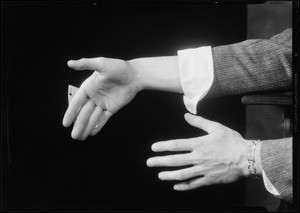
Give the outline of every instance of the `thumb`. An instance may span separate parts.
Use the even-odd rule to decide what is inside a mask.
[[[81,58],[83,59],[75,60],[69,60],[67,63],[68,66],[73,69],[78,70],[91,70],[96,71],[94,70],[100,71],[101,63],[99,59],[100,58]]]
[[[196,116],[189,113],[186,113],[184,116],[186,121],[191,125],[197,128],[199,128],[203,130],[209,134],[213,132],[216,128],[218,124],[217,122],[211,121],[199,116]]]

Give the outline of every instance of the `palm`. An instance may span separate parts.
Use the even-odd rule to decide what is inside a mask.
[[[108,73],[104,72],[96,72],[83,84],[86,92],[89,98],[94,101],[96,105],[111,112],[112,113],[116,113],[120,109],[127,104],[133,99],[137,92],[134,88],[132,80],[128,79],[129,74],[131,75],[130,71],[126,71],[126,76],[122,76],[125,74],[120,74],[120,71],[115,70]]]
[[[68,64],[70,67],[77,70],[96,70],[91,76],[84,81],[70,103],[70,104],[64,117],[63,125],[67,127],[75,120],[75,122],[72,133],[72,137],[75,139],[79,139],[84,140],[89,134],[94,135],[100,131],[110,117],[120,109],[131,101],[138,91],[137,83],[135,77],[135,72],[126,61],[116,59],[100,58],[96,58],[92,59],[82,59]]]

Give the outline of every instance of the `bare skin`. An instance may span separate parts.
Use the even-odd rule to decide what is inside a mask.
[[[88,136],[97,134],[103,127],[111,116],[127,104],[131,102],[137,93],[142,90],[147,89],[183,93],[183,91],[180,80],[177,56],[169,56],[165,57],[143,58],[128,61],[99,57],[101,58],[82,59],[75,61],[69,61],[68,66],[75,70],[93,70],[93,74],[82,83],[79,89],[71,101],[63,119],[63,126],[68,127],[74,122],[73,129],[71,135],[73,139],[85,140]],[[184,181],[175,185],[173,189],[182,191],[195,189],[207,185],[232,183],[242,177],[249,175],[247,160],[247,148],[252,142],[246,140],[238,133],[218,123],[196,116],[186,113],[185,118],[188,123],[194,127],[202,129],[209,134],[201,137],[186,139],[180,139],[154,143],[151,149],[155,152],[170,151],[190,151],[186,154],[174,155],[170,155],[148,159],[147,164],[150,167],[164,167],[185,166],[190,165],[191,167],[184,169],[159,173],[160,180],[173,180]],[[260,157],[260,144],[258,144],[255,155],[257,174],[261,175],[262,171]]]

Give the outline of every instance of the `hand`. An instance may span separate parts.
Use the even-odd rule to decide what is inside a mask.
[[[170,167],[185,166],[192,165],[190,167],[173,171],[166,171],[159,173],[159,178],[162,180],[169,180],[186,181],[174,185],[174,189],[182,191],[189,190],[208,185],[219,184],[225,184],[233,182],[237,180],[241,177],[249,174],[247,166],[247,141],[238,133],[218,123],[204,119],[204,118],[186,113],[185,118],[188,123],[193,126],[202,129],[209,134],[201,137],[187,139],[173,140],[162,142],[158,142],[152,145],[152,150],[155,152],[172,151],[188,151],[190,153],[170,155],[159,157],[155,157],[148,159],[147,164],[150,167]]]
[[[73,121],[75,121],[71,135],[73,139],[85,140],[88,136],[97,134],[106,123],[111,116],[133,99],[139,90],[138,84],[135,71],[128,62],[119,59],[99,58],[93,58],[89,59],[82,59],[75,61],[68,61],[68,66],[73,69],[78,70],[96,70],[93,74],[82,83],[79,89],[71,101],[63,119],[63,124],[66,128],[71,125]]]

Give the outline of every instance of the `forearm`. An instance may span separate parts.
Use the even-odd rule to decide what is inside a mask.
[[[164,57],[157,57],[141,58],[135,59],[128,61],[131,66],[135,71],[140,90],[148,89],[155,90],[183,93],[180,77],[178,62],[178,56],[166,56]]]
[[[151,58],[142,58],[129,61],[129,63],[135,72],[137,77],[136,78],[140,85],[139,89],[150,89],[180,93],[184,93],[183,101],[186,107],[191,113],[196,114],[196,108],[197,104],[206,94],[209,90],[213,81],[213,65],[211,47],[207,46],[202,47],[182,50],[178,51],[178,56],[157,57]]]
[[[198,101],[202,99],[210,87],[207,97],[211,97],[241,94],[245,94],[253,92],[266,91],[287,90],[291,88],[291,53],[292,43],[291,30],[287,30],[282,33],[275,36],[268,40],[249,40],[235,44],[217,47],[211,52],[210,48],[203,48],[185,51],[185,56],[171,56],[161,57],[139,58],[128,61],[131,66],[136,73],[136,78],[139,83],[140,90],[147,89],[184,93],[190,99],[196,98]],[[205,83],[207,84],[204,89],[202,87]],[[200,96],[196,91],[200,90]],[[210,86],[213,78],[212,86]],[[182,79],[184,73],[184,79]]]

